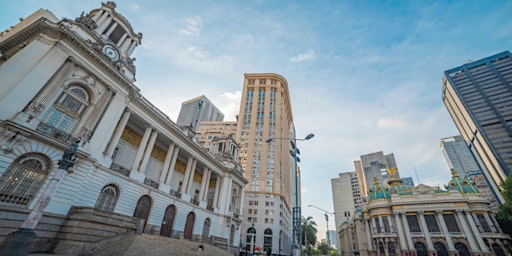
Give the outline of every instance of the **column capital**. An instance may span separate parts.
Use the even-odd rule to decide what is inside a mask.
[[[439,210],[439,209],[435,211],[437,214],[442,214],[443,210]]]
[[[424,211],[422,210],[420,210],[416,212],[420,215],[424,215]]]

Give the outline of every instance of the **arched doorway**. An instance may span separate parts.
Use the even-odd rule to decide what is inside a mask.
[[[151,208],[152,204],[150,196],[144,195],[139,198],[136,207],[134,211],[133,217],[136,217],[141,219],[141,224],[144,232],[146,224]]]
[[[505,253],[499,244],[495,243],[492,245],[492,249],[496,256],[503,256],[507,255]]]
[[[435,244],[434,242],[434,248],[437,252],[437,255],[440,256],[449,256],[448,252],[444,244],[440,242],[436,242]]]
[[[466,245],[462,243],[458,242],[457,244],[456,242],[454,246],[457,251],[458,251],[459,255],[460,256],[471,256],[471,255]]]
[[[195,214],[192,212],[190,212],[187,216],[184,232],[184,238],[187,239],[192,239],[192,236],[195,219]]]
[[[164,215],[160,231],[160,236],[171,237],[172,235],[173,224],[174,222],[176,211],[176,207],[173,205],[169,205],[166,209]]]
[[[417,256],[428,256],[428,252],[426,247],[423,243],[419,242],[416,242],[414,245],[415,248],[417,252]]]
[[[208,217],[204,222],[202,236],[203,240],[208,240],[210,228],[210,220]]]

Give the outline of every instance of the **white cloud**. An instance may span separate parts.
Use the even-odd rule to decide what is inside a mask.
[[[377,121],[377,127],[380,129],[388,129],[401,130],[405,130],[412,126],[407,122],[408,121],[398,119],[390,118],[382,118]]]
[[[299,62],[307,61],[311,61],[315,59],[315,52],[312,50],[308,50],[307,52],[300,54],[296,56],[290,58],[291,61],[296,63]]]
[[[235,91],[233,92],[225,92],[218,96],[215,104],[221,111],[225,116],[225,121],[235,121],[235,117],[238,113],[239,111],[242,92],[240,91]]]
[[[185,27],[179,31],[182,33],[188,35],[199,36],[201,33],[202,24],[202,20],[201,17],[197,16],[193,16],[186,19],[185,18],[184,25]]]
[[[196,58],[203,59],[207,57],[208,57],[209,53],[206,51],[196,47],[192,46],[191,46],[187,48],[187,53],[191,56],[195,57]]]

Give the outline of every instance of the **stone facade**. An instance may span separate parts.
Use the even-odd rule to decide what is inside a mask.
[[[0,144],[0,205],[7,207],[0,209],[0,239],[5,240],[34,207],[55,176],[63,151],[76,141],[80,141],[74,164],[57,183],[55,190],[41,220],[35,228],[38,246],[31,251],[75,252],[84,248],[89,243],[128,233],[141,232],[170,237],[239,244],[243,188],[247,182],[239,169],[236,157],[229,158],[233,163],[218,158],[195,142],[187,132],[179,127],[164,113],[143,97],[134,83],[136,71],[132,54],[136,47],[141,44],[142,34],[134,32],[127,19],[115,11],[116,3],[108,2],[98,8],[73,20],[59,19],[49,11],[40,9],[0,35]],[[221,153],[238,155],[237,147]],[[17,222],[7,221],[10,216],[16,216]]]

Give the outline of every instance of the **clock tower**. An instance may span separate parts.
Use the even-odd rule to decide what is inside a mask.
[[[73,21],[67,20],[69,28],[73,30],[83,37],[98,53],[108,61],[115,65],[116,69],[126,78],[133,82],[135,81],[135,67],[134,63],[135,59],[130,57],[136,47],[141,44],[142,34],[134,32],[131,25],[125,17],[115,11],[116,5],[113,1],[109,1],[102,4],[101,8],[95,9],[86,14],[83,13]]]

